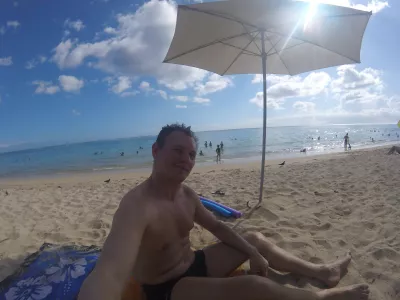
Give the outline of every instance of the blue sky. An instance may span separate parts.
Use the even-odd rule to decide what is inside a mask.
[[[173,36],[176,17],[176,3],[169,1],[83,0],[55,1],[3,0],[0,4],[0,147],[25,143],[55,143],[105,139],[154,134],[166,123],[179,121],[192,125],[195,130],[210,130],[261,126],[262,114],[260,106],[262,86],[258,76],[248,75],[221,77],[198,69],[161,64]],[[361,0],[332,0],[327,2],[373,11],[364,39],[361,55],[362,64],[326,69],[293,77],[269,75],[268,79],[269,91],[268,114],[270,126],[364,123],[395,123],[400,119],[399,50],[398,29],[400,25],[400,5],[399,1]]]

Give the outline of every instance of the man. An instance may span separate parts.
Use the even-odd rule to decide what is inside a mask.
[[[349,142],[349,136],[347,132],[346,135],[344,137],[344,147],[347,152],[347,150]]]
[[[315,292],[281,286],[266,278],[269,266],[280,271],[291,272],[320,279],[330,287],[336,286],[351,260],[349,255],[333,263],[317,265],[300,259],[277,247],[259,233],[251,233],[242,237],[225,224],[217,220],[214,215],[204,208],[195,192],[182,183],[190,173],[195,163],[197,146],[197,139],[189,127],[182,125],[170,125],[162,128],[152,148],[154,162],[151,176],[124,196],[115,215],[110,233],[104,245],[102,253],[95,268],[84,283],[80,292],[78,300],[89,299],[119,299],[128,280],[132,276],[141,284],[148,300],[219,300],[223,299],[238,300],[265,300],[284,299],[289,300],[338,299],[359,300],[368,299],[368,285],[356,285]],[[189,237],[189,233],[195,222],[212,232],[221,242],[207,247],[200,251],[192,252]],[[249,258],[251,275],[235,277],[225,277]]]
[[[216,151],[217,155],[216,160],[217,164],[220,163],[221,163],[221,150],[220,145],[217,145]]]

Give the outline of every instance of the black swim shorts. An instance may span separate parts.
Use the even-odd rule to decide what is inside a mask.
[[[171,293],[174,287],[178,281],[185,277],[207,277],[207,269],[204,252],[201,250],[195,252],[195,258],[193,262],[186,272],[180,276],[176,278],[160,284],[152,285],[145,285],[147,284],[142,285],[143,292],[145,293],[147,300],[171,300]]]

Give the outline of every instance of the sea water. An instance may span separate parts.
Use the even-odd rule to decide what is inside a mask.
[[[110,170],[122,170],[148,168],[152,163],[151,147],[157,136],[146,136],[121,139],[60,145],[12,152],[0,153],[0,178],[25,177],[49,175],[63,175],[76,172],[102,172]],[[321,154],[344,151],[343,137],[348,132],[352,150],[400,142],[400,129],[394,125],[336,125],[334,126],[308,127],[272,127],[267,129],[267,137],[266,158],[268,159]],[[215,163],[216,154],[215,150],[217,145],[223,142],[224,146],[222,154],[223,163],[247,160],[260,160],[262,148],[262,129],[256,129],[244,129],[198,132],[199,144],[198,150],[203,152],[205,156],[197,156],[197,164],[210,164]],[[212,147],[205,147],[204,142],[212,142]],[[300,149],[307,149],[307,153],[300,153]],[[121,157],[121,152],[125,153]]]

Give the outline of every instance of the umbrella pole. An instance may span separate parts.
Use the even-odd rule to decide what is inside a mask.
[[[260,205],[263,199],[263,188],[264,182],[265,164],[266,138],[267,116],[267,93],[266,70],[266,62],[267,56],[265,50],[265,31],[261,31],[262,60],[263,82],[263,136],[262,153],[261,172],[260,185],[259,196],[259,200],[256,206],[257,207]]]

